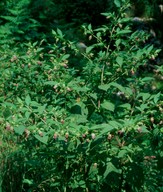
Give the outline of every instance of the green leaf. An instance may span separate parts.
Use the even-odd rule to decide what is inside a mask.
[[[136,56],[137,59],[141,59],[140,58],[143,54],[142,50],[138,50]]]
[[[31,99],[29,95],[27,95],[25,99],[25,103],[26,103],[28,107],[31,102]]]
[[[90,96],[90,97],[96,100],[97,100],[97,94],[96,93],[92,93],[88,95]]]
[[[126,110],[129,110],[131,109],[131,105],[128,103],[124,103],[126,104],[122,104],[117,107],[128,109]]]
[[[53,29],[52,31],[52,34],[55,35],[56,35],[56,33]]]
[[[39,114],[43,114],[45,110],[46,106],[46,104],[42,106],[37,107],[39,108],[38,109]]]
[[[149,131],[148,131],[146,126],[144,124],[141,128],[141,132],[144,133],[149,133]]]
[[[148,54],[152,51],[153,47],[153,45],[151,45],[151,46],[146,49],[148,50],[146,50]]]
[[[122,158],[126,156],[127,152],[126,150],[121,150],[118,154],[118,158]]]
[[[6,119],[11,116],[12,116],[12,112],[8,109],[5,109],[3,113],[4,118]]]
[[[19,125],[21,126],[15,127],[14,128],[15,133],[19,134],[17,135],[22,135],[26,127],[23,125]]]
[[[25,179],[23,181],[24,184],[32,185],[33,184],[33,180]]]
[[[105,170],[103,177],[104,175],[104,180],[109,174],[109,173],[113,172],[117,173],[121,173],[121,170],[116,168],[110,161],[108,164],[107,162],[106,172]]]
[[[60,37],[63,37],[62,31],[58,28],[57,27],[57,32]]]
[[[101,13],[101,15],[103,15],[107,17],[113,17],[114,15],[112,13],[108,12],[104,13]]]
[[[92,31],[90,30],[92,30],[92,25],[90,23],[88,26],[88,30]]]
[[[121,5],[121,4],[120,0],[114,0],[114,4],[117,5],[115,6],[119,8]]]
[[[145,111],[143,110],[148,109],[148,105],[146,104],[141,104],[140,107],[141,111]]]
[[[105,129],[104,127],[100,133],[99,133],[97,138],[100,136],[107,134],[113,130],[115,130],[113,129],[115,128],[110,125],[108,123],[106,127],[105,125]]]
[[[110,83],[110,86],[116,87],[118,89],[122,92],[125,92],[125,88],[119,84],[115,82],[111,82],[113,83]]]
[[[151,81],[155,79],[152,77],[146,77],[141,80],[144,82]]]
[[[123,63],[123,58],[118,56],[116,59],[116,61],[121,67]]]
[[[92,46],[90,46],[86,48],[86,53],[88,53],[95,47]]]
[[[49,85],[53,86],[57,84],[56,83],[55,81],[48,81],[44,82],[44,85]]]
[[[100,27],[102,28],[98,28],[93,31],[97,31],[98,32],[99,31],[106,32],[107,28],[108,27]],[[104,15],[104,14],[103,13],[103,15]]]
[[[101,130],[105,129],[105,132],[107,128],[107,131],[110,131],[114,129],[115,128],[110,125],[105,123],[102,124],[100,124],[92,126],[89,130],[92,130],[103,129]],[[101,131],[101,133],[102,133],[102,132]]]
[[[26,110],[25,115],[26,119],[30,119],[29,118],[31,114],[31,112],[27,111]]]
[[[101,37],[101,32],[98,32],[96,35],[98,38]]]
[[[44,132],[42,137],[39,135],[34,135],[36,139],[37,139],[41,142],[45,144],[47,144],[48,140],[48,136],[46,135],[45,134]]]
[[[115,121],[109,121],[109,125],[110,125],[115,128],[117,129],[123,126],[123,124],[119,122]]]
[[[62,56],[61,61],[63,61],[69,58],[70,56],[70,54],[66,54]]]
[[[110,87],[112,85],[108,84],[102,84],[104,85],[99,85],[98,88],[104,91],[107,91]]]
[[[101,107],[107,110],[114,112],[115,106],[114,104],[108,101],[104,101],[101,105]]]
[[[133,32],[132,31],[127,29],[125,30],[121,30],[117,32],[117,35],[121,35],[129,33]]]
[[[78,183],[78,184],[81,188],[85,188],[86,185],[84,180],[80,180]]]
[[[3,102],[2,105],[9,108],[13,109],[17,109],[16,105],[12,104],[14,103],[7,102]],[[21,103],[22,105],[22,102]]]
[[[154,96],[154,103],[156,104],[158,101],[160,97],[161,93],[160,92]]]
[[[117,39],[119,40],[116,40],[115,45],[116,43],[116,47],[118,47],[120,45],[121,41],[121,39]]]
[[[150,98],[148,97],[152,96],[148,93],[141,93],[137,96],[139,97],[137,98],[142,97],[144,102],[145,101],[148,99]]]

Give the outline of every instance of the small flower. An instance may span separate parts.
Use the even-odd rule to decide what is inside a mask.
[[[54,88],[52,89],[55,89],[59,86],[56,85],[52,87]]]
[[[112,139],[112,136],[109,132],[107,139],[110,140]]]
[[[43,132],[42,131],[38,131],[38,132],[41,138],[42,136],[43,138]]]
[[[72,91],[72,89],[68,87],[67,86],[67,90],[68,92]]]
[[[82,137],[85,138],[86,138],[86,134],[82,134]]]
[[[95,168],[97,168],[97,163],[94,163],[93,166]]]
[[[58,136],[57,133],[54,133],[53,138],[54,139],[56,140]]]
[[[29,137],[30,133],[31,132],[27,129],[25,129],[25,138],[27,139]]]
[[[82,53],[86,51],[87,46],[82,42],[80,42],[76,44],[77,49]]]
[[[41,61],[37,61],[38,66],[39,65],[42,65],[42,62]]]
[[[121,136],[125,135],[124,134],[124,131],[122,130],[118,130],[118,134]]]
[[[67,133],[69,132],[65,133],[65,138],[68,139],[69,137],[69,133]]]
[[[142,131],[141,127],[137,127],[139,128],[137,129],[138,133],[141,133]]]
[[[9,131],[11,130],[11,128],[10,124],[6,124],[6,130]]]
[[[68,68],[68,65],[65,63],[64,63],[62,65],[64,68]]]
[[[86,142],[89,143],[91,141],[88,139],[86,139]]]
[[[17,56],[15,54],[11,59],[10,61],[13,62],[17,60]]]
[[[54,53],[53,52],[53,50],[51,50],[47,53],[50,54]]]
[[[91,136],[92,139],[94,140],[96,137],[95,133],[92,133]]]
[[[151,123],[154,123],[154,117],[151,117],[150,119]]]
[[[79,96],[76,100],[77,103],[79,103],[81,99],[80,98]]]
[[[61,122],[63,125],[65,121],[62,119],[61,118]]]
[[[135,75],[135,72],[132,68],[131,71],[130,71],[132,76]]]
[[[153,54],[150,59],[154,61],[155,60],[155,56]]]
[[[89,40],[92,40],[92,35],[90,35],[89,38]]]

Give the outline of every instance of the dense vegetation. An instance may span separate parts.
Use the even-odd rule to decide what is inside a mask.
[[[160,1],[133,1],[119,0],[109,1],[105,0],[99,1],[78,0],[74,1],[58,0],[0,0],[0,71],[1,75],[0,84],[0,102],[1,106],[0,117],[0,192],[51,192],[55,191],[66,192],[144,192],[163,191],[163,101],[162,28],[161,22],[163,9]]]

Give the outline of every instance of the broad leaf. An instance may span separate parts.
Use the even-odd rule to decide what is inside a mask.
[[[19,134],[17,135],[22,135],[26,127],[23,125],[19,125],[21,126],[15,127],[14,128],[15,133]]]
[[[42,135],[44,136],[36,135],[35,134],[35,138],[39,140],[41,142],[45,144],[47,144],[48,140],[48,136],[44,134]]]
[[[111,172],[120,173],[121,173],[121,170],[116,168],[110,161],[108,164],[107,162],[106,172],[105,170],[103,177],[104,175],[104,180]]]
[[[121,67],[123,63],[123,58],[118,56],[116,59],[116,61]]]
[[[114,104],[108,101],[104,101],[101,105],[101,107],[107,110],[114,112],[115,106]]]
[[[98,88],[102,90],[107,91],[110,87],[112,85],[108,84],[102,84],[104,85],[99,85]]]

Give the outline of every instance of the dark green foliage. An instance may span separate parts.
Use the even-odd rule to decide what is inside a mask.
[[[20,16],[15,25],[13,19],[17,18],[15,12],[9,12],[9,7],[6,8],[5,13],[1,18],[5,28],[9,27],[9,32],[3,39],[5,43],[0,48],[0,71],[1,75],[0,84],[0,102],[1,106],[0,115],[0,183],[3,192],[15,191],[22,192],[51,192],[55,191],[72,192],[126,192],[163,191],[163,168],[162,164],[163,156],[162,151],[163,147],[162,108],[163,91],[161,83],[162,81],[163,69],[158,57],[160,51],[159,46],[151,41],[151,35],[147,29],[136,28],[132,18],[126,17],[126,11],[131,7],[127,1],[114,0],[110,9],[115,12],[106,12],[101,14],[105,22],[98,26],[83,24],[92,19],[87,21],[88,13],[83,11],[84,7],[77,7],[77,3],[81,5],[86,1],[74,1],[69,4],[65,1],[39,1],[23,1],[13,1],[5,5],[11,6]],[[72,8],[72,15],[70,21],[74,27],[82,23],[83,39],[87,41],[87,46],[81,43],[76,45],[76,41],[71,41],[72,37],[57,28],[61,23],[65,23],[67,18],[63,15],[58,15],[59,24],[52,24],[52,10],[57,10],[56,3],[61,6],[55,14],[62,12],[61,7],[65,5],[64,12],[68,7]],[[30,27],[28,16],[39,25]],[[39,36],[37,29],[42,29],[45,38]],[[56,26],[48,38],[47,34],[52,30],[46,26]],[[21,33],[20,29],[24,32],[34,31],[36,35]],[[104,1],[99,2],[99,9],[102,9]],[[94,6],[94,2],[88,1],[88,6]],[[99,12],[97,7],[92,14]],[[25,7],[32,8],[25,12]],[[34,42],[34,39],[42,39],[43,40]],[[67,30],[67,25],[62,27]],[[27,23],[27,28],[23,28]]]

